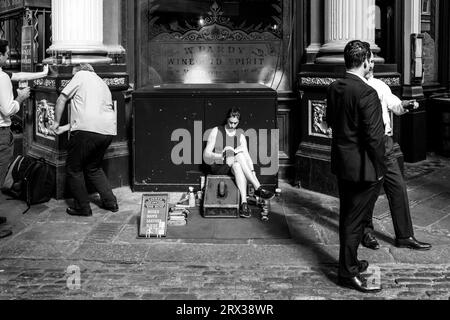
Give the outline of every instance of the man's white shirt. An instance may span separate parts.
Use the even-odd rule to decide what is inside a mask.
[[[8,127],[11,125],[11,121],[10,117],[20,111],[20,106],[18,102],[14,100],[12,83],[10,78],[0,67],[0,127]]]
[[[385,125],[385,134],[389,136],[393,136],[393,128],[391,122],[391,116],[390,111],[397,115],[402,115],[407,112],[402,106],[402,102],[397,96],[393,94],[389,86],[382,81],[378,79],[372,77],[366,81],[370,86],[376,90],[380,100],[382,107],[383,121]]]

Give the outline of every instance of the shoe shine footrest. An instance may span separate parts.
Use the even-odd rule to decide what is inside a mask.
[[[240,193],[233,179],[229,176],[213,176],[211,175],[207,177],[205,194],[203,208],[203,216],[206,218],[239,218]]]

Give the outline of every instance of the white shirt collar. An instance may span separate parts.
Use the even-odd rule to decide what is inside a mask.
[[[347,71],[347,73],[354,75],[358,77],[367,84],[368,83],[367,79],[366,79],[358,74],[350,71]]]

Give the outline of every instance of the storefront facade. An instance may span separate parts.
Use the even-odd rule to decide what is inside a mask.
[[[139,0],[135,1],[115,0],[52,0],[52,41],[47,46],[45,57],[37,56],[38,63],[44,61],[54,65],[57,72],[47,80],[35,84],[40,95],[34,104],[47,100],[50,108],[68,77],[69,64],[83,61],[93,63],[115,92],[122,132],[108,154],[106,168],[114,186],[129,185],[133,175],[132,102],[130,98],[133,90],[163,84],[212,84],[219,83],[262,84],[275,90],[278,95],[276,122],[279,132],[279,177],[289,180],[305,188],[329,194],[335,194],[335,183],[329,171],[330,133],[326,124],[326,86],[343,75],[343,49],[347,41],[357,38],[370,42],[377,55],[376,75],[386,81],[398,95],[406,99],[418,99],[421,103],[420,109],[400,119],[395,118],[396,138],[403,152],[398,148],[399,161],[417,162],[424,159],[427,151],[433,151],[434,143],[441,133],[423,129],[433,127],[433,105],[431,95],[448,90],[450,69],[449,56],[450,25],[446,18],[450,13],[450,4],[443,0],[270,0],[227,1],[187,0]],[[61,172],[60,187],[64,184],[63,172],[64,156],[64,137],[43,141],[36,130],[37,126],[32,121],[25,124],[26,140],[24,152],[49,158]],[[3,36],[18,38],[1,24],[7,16],[7,6],[12,2],[3,0],[0,16],[0,31]],[[69,53],[70,61],[58,60],[58,53]],[[11,68],[18,68],[17,64],[11,63]]]

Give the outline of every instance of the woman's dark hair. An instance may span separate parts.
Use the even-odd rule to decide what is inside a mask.
[[[8,48],[9,42],[7,40],[1,39],[0,40],[0,52],[2,55],[6,55],[5,54],[7,50],[7,46]]]
[[[240,109],[236,107],[234,107],[228,111],[226,119],[227,120],[231,118],[235,117],[240,120],[241,116]]]
[[[224,126],[227,125],[229,119],[233,117],[236,117],[239,121],[241,118],[240,108],[234,107],[228,111],[225,119],[223,124]]]
[[[365,59],[370,59],[371,55],[370,45],[367,43],[359,40],[355,40],[348,43],[345,48],[344,53],[346,68],[349,70],[353,69],[358,68],[367,60]]]

